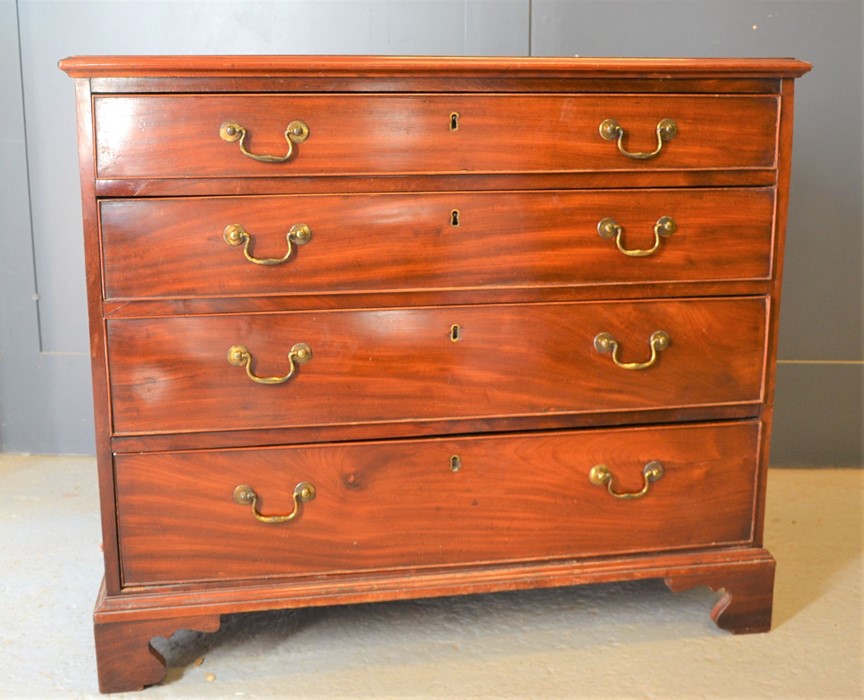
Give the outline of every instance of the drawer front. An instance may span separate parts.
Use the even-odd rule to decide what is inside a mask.
[[[774,189],[612,190],[593,192],[462,193],[113,200],[100,203],[106,298],[184,297],[256,294],[318,294],[361,291],[559,286],[611,283],[764,279],[769,277]],[[610,219],[620,228],[611,230],[597,225]],[[674,222],[669,236],[660,220]],[[231,236],[240,227],[249,237]]]
[[[173,317],[107,321],[114,434],[165,433],[327,425],[414,420],[435,420],[636,410],[761,401],[767,300],[759,298],[503,305]],[[643,369],[622,369],[614,363],[648,364],[653,354],[653,364]],[[259,384],[251,378],[287,378],[279,384]],[[601,332],[618,342],[615,354],[611,343],[598,343]],[[663,350],[656,332],[666,332],[671,344]],[[311,361],[300,364],[310,353],[300,353],[303,342],[310,347]]]
[[[759,168],[774,167],[778,102],[774,96],[540,95],[352,95],[239,95],[103,96],[94,98],[96,133],[96,169],[98,178],[264,176],[566,171],[668,169]],[[657,125],[664,119],[674,119],[678,131],[654,159],[634,160],[619,152],[617,141],[601,138],[600,124],[611,118],[623,129],[622,148],[632,152],[651,153],[658,147]],[[286,136],[286,129],[300,120],[309,131],[304,140],[296,143]],[[227,141],[219,134],[222,126],[230,121],[244,141]],[[286,160],[263,162],[249,156],[263,156]]]
[[[744,423],[373,443],[115,456],[117,512],[124,585],[354,572],[358,571],[621,554],[740,543],[750,539],[759,423]],[[644,465],[659,461],[663,473],[641,498],[626,500],[611,496],[606,485],[594,485],[589,476],[594,465],[606,465],[615,493],[638,493],[645,487]],[[251,503],[235,503],[233,493],[243,484],[256,494],[254,508],[264,517],[295,515],[285,523],[258,522]],[[294,504],[297,484],[312,484],[314,499]]]

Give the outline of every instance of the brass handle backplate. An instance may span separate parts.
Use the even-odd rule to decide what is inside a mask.
[[[286,234],[287,252],[280,258],[256,258],[249,252],[252,236],[239,224],[231,224],[224,229],[223,238],[228,245],[235,246],[243,245],[243,254],[248,261],[258,265],[271,266],[286,263],[292,254],[294,245],[301,246],[309,242],[312,236],[311,229],[305,224],[294,224]]]
[[[675,121],[665,117],[656,125],[657,148],[651,152],[631,152],[626,150],[623,145],[623,141],[625,134],[624,128],[614,119],[607,119],[602,122],[599,127],[600,134],[603,139],[609,141],[617,140],[617,145],[620,152],[628,158],[642,160],[653,158],[661,152],[664,143],[672,140],[677,134],[677,125]]]
[[[644,257],[652,255],[659,249],[661,238],[669,238],[677,229],[677,223],[670,217],[664,216],[656,221],[654,228],[654,243],[650,249],[626,249],[622,244],[623,228],[613,218],[605,218],[598,222],[597,229],[599,235],[606,240],[614,238],[618,250],[625,255],[632,257]]]
[[[245,367],[247,376],[256,383],[272,385],[286,383],[295,373],[298,365],[304,364],[312,359],[312,349],[307,343],[296,343],[288,353],[289,367],[288,373],[282,376],[260,377],[255,375],[251,369],[252,355],[244,345],[235,345],[230,347],[227,354],[228,363],[233,366],[240,366]]]
[[[225,121],[219,128],[220,137],[225,141],[231,143],[236,141],[242,154],[254,160],[261,162],[276,163],[285,162],[293,155],[294,145],[305,141],[309,135],[309,127],[302,121],[296,120],[289,123],[284,133],[285,138],[288,144],[288,151],[284,156],[264,155],[253,154],[246,149],[245,142],[248,132],[246,128],[234,121]]]
[[[656,482],[663,476],[664,472],[662,464],[658,461],[649,461],[643,468],[644,486],[639,492],[616,492],[613,488],[613,475],[606,465],[600,464],[593,466],[589,472],[589,479],[592,484],[598,486],[607,486],[608,491],[614,498],[625,500],[629,500],[641,498],[647,494],[652,483]]]
[[[301,510],[301,504],[310,501],[316,497],[316,490],[314,485],[308,482],[300,482],[294,489],[292,498],[293,502],[293,511],[286,515],[264,515],[259,512],[257,507],[258,495],[250,486],[243,484],[236,487],[233,493],[233,501],[240,506],[251,505],[252,512],[257,521],[264,523],[274,524],[292,521],[298,516]]]
[[[599,333],[594,339],[594,346],[597,352],[610,354],[615,365],[621,369],[630,370],[643,370],[651,367],[656,363],[660,352],[670,346],[671,340],[670,336],[665,331],[659,330],[651,334],[649,341],[651,352],[650,359],[643,363],[636,362],[624,363],[618,359],[618,342],[611,334],[604,332]]]

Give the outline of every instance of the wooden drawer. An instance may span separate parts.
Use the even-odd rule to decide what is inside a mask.
[[[346,424],[415,420],[438,420],[517,415],[544,415],[758,402],[762,397],[766,312],[766,299],[759,298],[502,305],[172,317],[107,321],[114,431],[116,435]],[[289,374],[289,352],[299,342],[311,346],[312,360],[294,365],[293,377],[278,385],[262,385],[251,380],[243,367],[229,364],[229,348],[242,344],[251,354],[250,371],[261,378]],[[597,351],[594,338],[605,331],[619,341],[618,360],[623,363],[647,363],[652,353],[649,340],[656,331],[665,331],[671,339],[670,347],[656,353],[656,364],[640,371],[617,368],[610,354]]]
[[[750,539],[755,485],[755,457],[760,424],[754,423],[606,430],[544,434],[177,453],[116,455],[115,464],[121,561],[125,585],[313,574],[620,554],[741,543]],[[232,499],[236,486],[247,485],[257,494],[256,510],[264,516],[293,514],[295,487],[302,482],[313,485],[315,498],[297,505],[295,519],[280,523],[257,522],[250,505],[239,505]],[[604,485],[593,485],[588,475],[595,464],[607,465],[615,492],[637,493],[645,486],[644,468],[648,462],[660,461],[663,472],[641,499],[615,499]]]
[[[100,202],[106,297],[110,299],[268,294],[320,294],[356,291],[563,286],[613,283],[763,279],[769,278],[774,189],[745,189],[562,191],[483,193],[404,194],[114,200]],[[306,244],[292,234],[289,257],[279,264],[255,264],[246,258],[242,241],[225,237],[225,230],[238,225],[249,234],[248,255],[259,260],[279,260],[289,252],[288,232],[305,224],[312,235]],[[620,245],[626,251],[657,249],[653,254],[634,257],[621,253],[614,238],[601,238],[597,224],[611,217],[621,228]],[[656,238],[655,227],[666,216],[678,227],[669,237]]]
[[[452,173],[548,172],[553,171],[751,168],[774,168],[778,103],[776,96],[541,95],[382,94],[376,95],[230,95],[95,96],[94,105],[96,136],[96,173],[98,178],[145,178]],[[599,124],[613,118],[624,130],[623,147],[632,152],[652,152],[657,146],[657,126],[662,119],[674,119],[678,131],[655,158],[637,161],[620,154],[615,140],[603,140]],[[291,145],[291,155],[285,162],[261,162],[241,154],[240,141],[230,142],[220,137],[220,127],[230,121],[245,129],[243,146],[250,154],[283,157],[290,152],[285,129],[299,119],[309,128],[305,141]],[[458,128],[454,130],[453,115],[457,114]]]

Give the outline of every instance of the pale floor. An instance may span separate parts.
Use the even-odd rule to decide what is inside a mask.
[[[704,589],[673,596],[657,581],[225,617],[221,631],[209,636],[181,632],[162,646],[170,661],[166,683],[129,697],[442,698],[864,698],[862,670],[862,513],[864,509],[864,470],[770,470],[766,544],[778,560],[773,631],[768,634],[735,636],[717,630],[707,617],[715,595]],[[102,573],[94,459],[0,456],[0,697],[92,697],[97,692],[90,615]]]

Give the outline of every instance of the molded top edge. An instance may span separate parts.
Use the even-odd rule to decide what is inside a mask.
[[[811,64],[791,58],[598,58],[576,57],[449,57],[427,56],[288,56],[284,55],[184,56],[79,56],[62,59],[59,68],[74,78],[99,78],[262,77],[378,77],[389,75],[427,77],[447,75],[465,77],[502,77],[518,75],[525,77],[549,77],[696,78],[719,77],[782,78],[799,77],[811,69]]]

